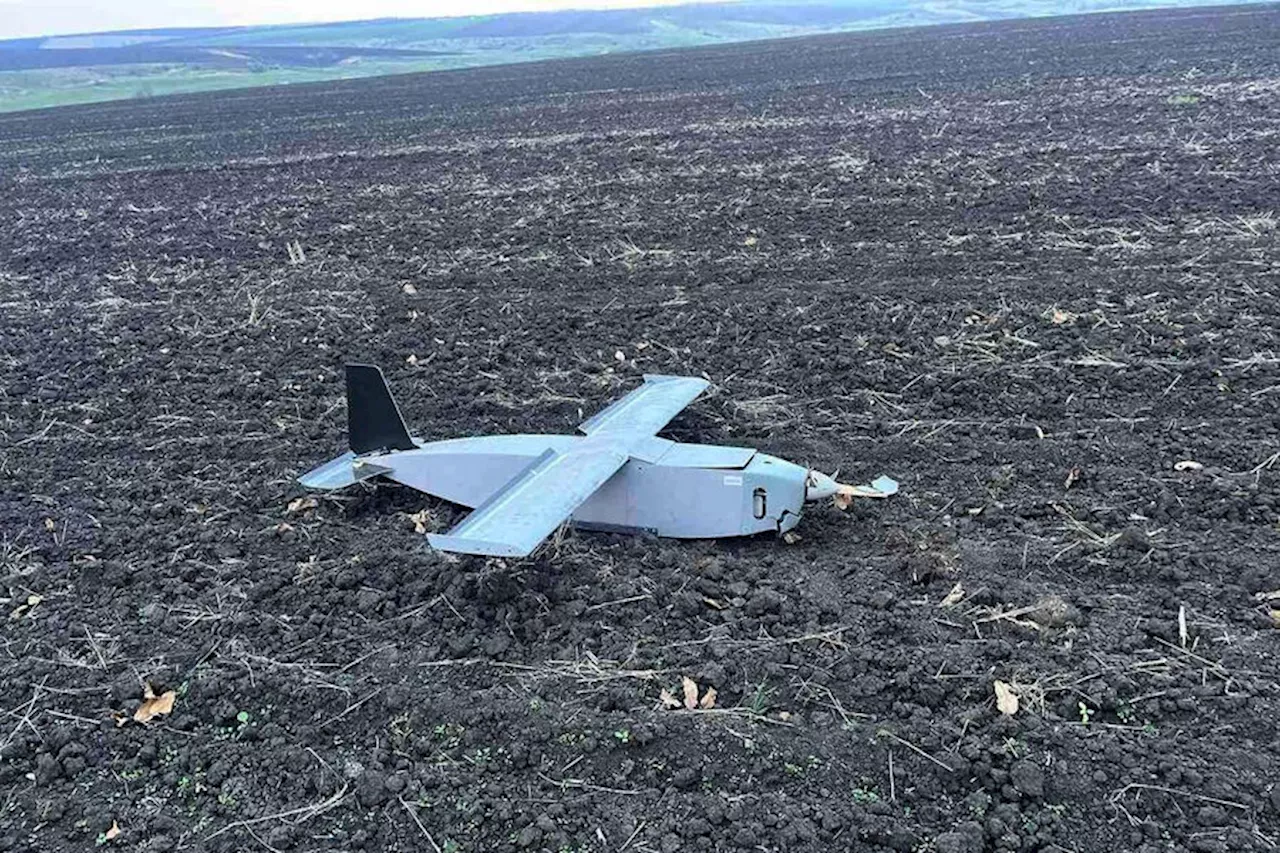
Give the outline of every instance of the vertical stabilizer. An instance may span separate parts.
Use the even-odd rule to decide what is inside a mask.
[[[416,447],[408,432],[402,417],[379,368],[372,365],[346,364],[346,384],[349,442],[351,450],[358,455],[373,452],[397,450],[411,450]]]

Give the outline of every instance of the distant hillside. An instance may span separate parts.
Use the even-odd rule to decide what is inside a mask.
[[[277,67],[331,67],[354,59],[371,57],[386,60],[420,59],[441,54],[435,51],[335,46],[276,46],[262,45],[240,46],[210,46],[134,43],[117,47],[89,47],[72,49],[0,50],[0,71],[101,66],[162,64],[249,71]]]
[[[841,31],[1172,6],[1207,5],[1201,0],[903,0],[765,0],[761,2],[724,2],[636,9],[556,11],[449,18],[396,19],[258,27],[155,29],[0,40],[0,111],[182,92],[453,68],[615,52],[659,49]]]

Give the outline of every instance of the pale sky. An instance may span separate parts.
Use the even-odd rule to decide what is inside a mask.
[[[0,38],[4,38],[162,27],[247,25],[368,19],[383,17],[437,17],[577,8],[614,8],[671,5],[682,0],[359,0],[355,3],[348,0],[0,0]]]

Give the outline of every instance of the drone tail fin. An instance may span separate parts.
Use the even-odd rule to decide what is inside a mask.
[[[415,449],[416,445],[408,432],[403,419],[381,371],[376,365],[346,364],[346,394],[347,398],[349,445],[355,454]]]

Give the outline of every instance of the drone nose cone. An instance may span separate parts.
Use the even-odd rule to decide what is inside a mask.
[[[822,500],[836,495],[839,489],[839,484],[831,477],[819,471],[812,469],[807,472],[806,479],[805,500],[810,502]]]

